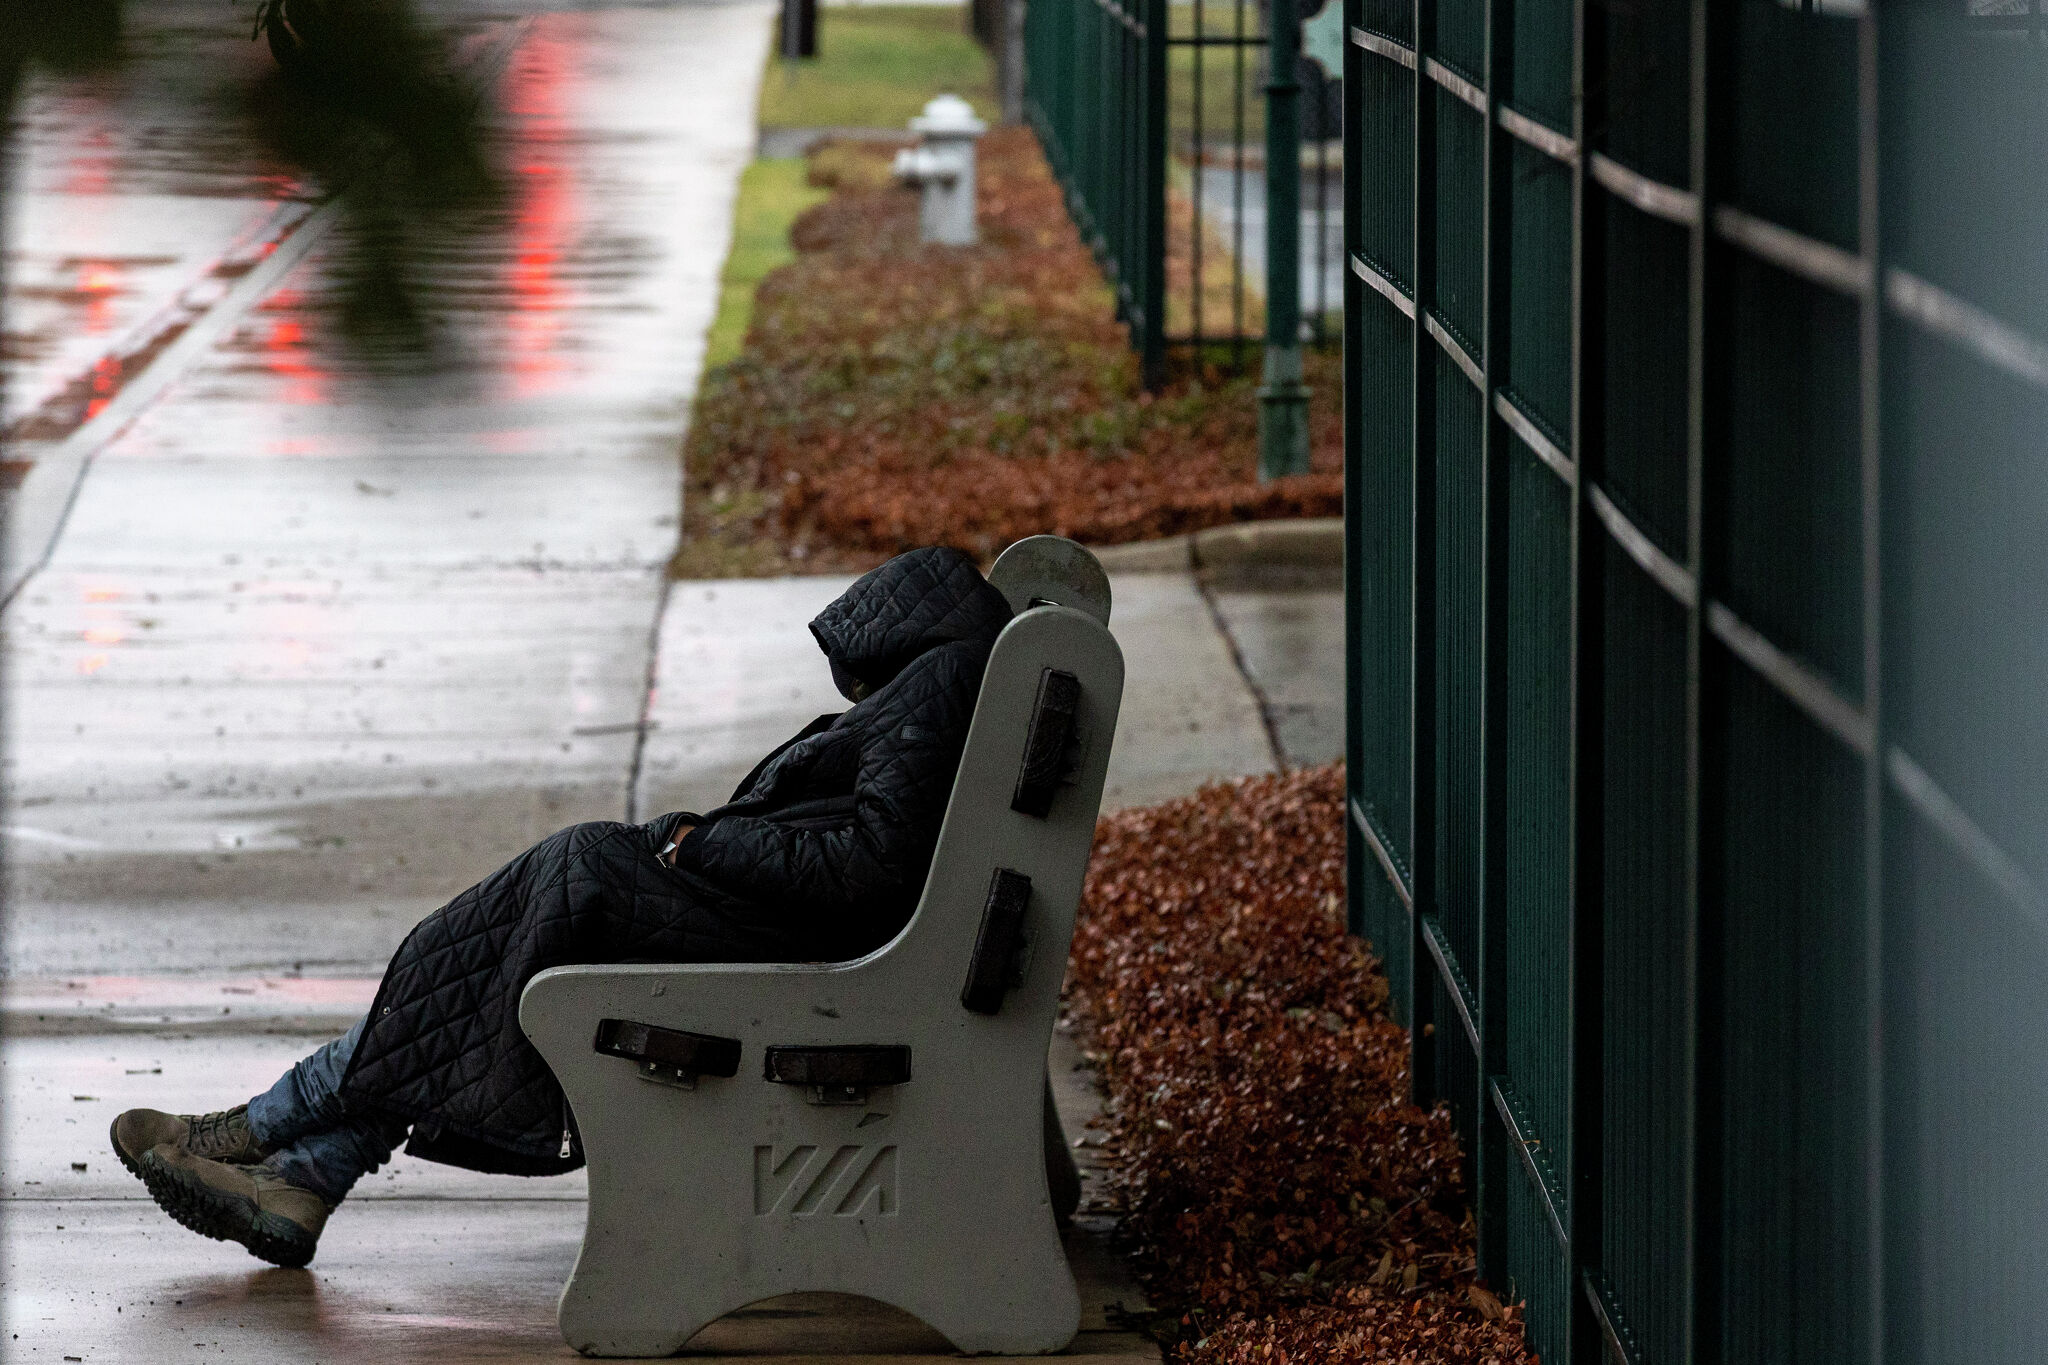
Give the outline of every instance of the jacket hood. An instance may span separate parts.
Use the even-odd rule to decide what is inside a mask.
[[[932,648],[960,640],[990,646],[1012,615],[1005,597],[985,580],[973,560],[958,550],[932,546],[902,554],[864,575],[810,623],[811,631],[831,663],[835,684],[852,701],[856,681],[873,691],[885,686],[911,661]]]

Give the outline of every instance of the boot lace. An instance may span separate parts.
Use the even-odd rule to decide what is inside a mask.
[[[253,1160],[258,1155],[253,1137],[248,1128],[244,1109],[239,1108],[192,1117],[189,1121],[188,1148],[198,1153],[210,1155],[220,1159],[243,1157]]]

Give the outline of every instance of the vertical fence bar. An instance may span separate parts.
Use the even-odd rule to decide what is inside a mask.
[[[1168,153],[1168,0],[1145,0],[1146,27],[1142,55],[1142,89],[1144,113],[1143,174],[1137,189],[1143,200],[1141,215],[1145,226],[1140,255],[1146,264],[1144,306],[1146,322],[1141,353],[1146,385],[1155,387],[1164,380],[1166,320],[1166,165]]]
[[[1498,116],[1503,93],[1511,88],[1514,0],[1489,0],[1485,10],[1482,193],[1482,372],[1484,571],[1482,602],[1480,769],[1478,986],[1481,1029],[1477,1131],[1474,1135],[1480,1274],[1502,1283],[1509,1226],[1509,1182],[1525,1179],[1518,1162],[1507,1158],[1503,1120],[1487,1100],[1489,1083],[1506,1072],[1507,976],[1505,906],[1506,838],[1507,637],[1514,624],[1508,615],[1509,435],[1490,401],[1506,368],[1509,339],[1507,287],[1510,277],[1510,165]]]
[[[1594,567],[1600,557],[1588,550],[1600,530],[1588,527],[1584,490],[1598,469],[1597,442],[1587,437],[1588,416],[1598,405],[1588,391],[1586,357],[1597,353],[1601,342],[1588,334],[1599,313],[1589,294],[1602,268],[1587,222],[1587,196],[1592,189],[1585,170],[1597,99],[1589,90],[1589,0],[1572,0],[1572,49],[1571,280],[1569,448],[1576,477],[1570,512],[1571,679],[1569,796],[1573,836],[1570,857],[1570,1168],[1559,1173],[1566,1184],[1570,1213],[1568,1341],[1573,1364],[1598,1360],[1605,1352],[1591,1301],[1579,1288],[1599,1260],[1600,1078],[1602,964],[1599,829],[1600,715],[1598,622],[1603,618]]]
[[[1574,220],[1578,260],[1575,300],[1574,356],[1575,452],[1581,490],[1573,499],[1575,604],[1574,867],[1573,1119],[1572,1170],[1574,1317],[1572,1337],[1575,1363],[1597,1360],[1608,1353],[1606,1322],[1598,1310],[1596,1278],[1605,1257],[1605,1008],[1605,674],[1602,666],[1606,630],[1604,529],[1591,515],[1584,491],[1606,480],[1604,372],[1607,258],[1601,187],[1585,172],[1594,130],[1604,125],[1608,90],[1594,73],[1604,66],[1604,25],[1597,20],[1597,0],[1575,0],[1578,163],[1574,170]]]
[[[1886,857],[1885,755],[1889,746],[1883,661],[1882,446],[1883,429],[1882,280],[1885,256],[1881,231],[1880,44],[1874,4],[1857,16],[1857,237],[1860,254],[1871,266],[1871,286],[1860,300],[1858,312],[1861,482],[1863,670],[1866,706],[1872,718],[1872,744],[1864,757],[1865,1003],[1867,1031],[1865,1120],[1867,1149],[1864,1189],[1868,1220],[1865,1360],[1871,1365],[1883,1365],[1886,1356],[1885,1191],[1885,1133],[1886,1105],[1884,1019]],[[2036,2],[2037,25],[2048,8]]]
[[[1346,921],[1349,934],[1366,938],[1373,932],[1366,920],[1365,879],[1384,876],[1352,811],[1364,809],[1365,732],[1358,719],[1366,702],[1364,682],[1364,500],[1362,384],[1356,380],[1368,362],[1363,352],[1362,309],[1365,303],[1363,282],[1350,265],[1362,248],[1362,214],[1357,206],[1362,193],[1364,148],[1362,111],[1355,106],[1355,93],[1362,88],[1363,49],[1349,36],[1363,24],[1362,0],[1341,0],[1344,12],[1343,107],[1342,148],[1346,172],[1343,191],[1342,258],[1344,418],[1344,524],[1346,803]],[[1373,945],[1384,959],[1386,944]]]
[[[1204,291],[1202,287],[1204,259],[1204,203],[1207,173],[1207,142],[1205,122],[1205,87],[1207,42],[1206,0],[1192,0],[1193,41],[1191,48],[1192,79],[1190,132],[1192,177],[1191,202],[1190,278],[1191,337],[1198,370],[1201,363],[1204,339]]]
[[[1300,24],[1297,0],[1267,0],[1269,31],[1266,101],[1266,326],[1259,414],[1260,477],[1268,479],[1309,472],[1308,392],[1303,383],[1300,301]]]
[[[1439,349],[1427,326],[1435,300],[1436,177],[1435,89],[1421,62],[1435,44],[1435,0],[1415,0],[1412,21],[1418,63],[1414,82],[1413,257],[1415,311],[1412,336],[1411,468],[1413,581],[1410,736],[1411,848],[1413,873],[1410,960],[1412,966],[1411,1081],[1418,1104],[1438,1100],[1438,1033],[1457,1021],[1440,1017],[1435,1007],[1437,972],[1426,936],[1427,925],[1436,917],[1440,876],[1437,857],[1437,562],[1436,379]]]
[[[1246,137],[1245,108],[1247,84],[1245,62],[1248,47],[1245,20],[1247,6],[1252,0],[1234,0],[1233,64],[1233,123],[1232,127],[1233,197],[1231,269],[1232,331],[1232,364],[1242,367],[1245,337],[1244,214],[1245,141]],[[1201,288],[1200,280],[1194,282],[1194,288]]]
[[[1692,49],[1691,183],[1703,207],[1691,239],[1692,306],[1690,350],[1689,485],[1691,566],[1698,589],[1689,619],[1689,844],[1690,997],[1691,1081],[1687,1273],[1692,1358],[1704,1362],[1722,1359],[1722,1125],[1725,954],[1719,918],[1710,923],[1708,908],[1721,900],[1721,875],[1704,853],[1725,845],[1723,780],[1708,776],[1721,770],[1726,744],[1726,703],[1710,714],[1706,705],[1705,604],[1723,581],[1725,566],[1709,547],[1721,545],[1720,524],[1734,510],[1723,505],[1723,477],[1708,478],[1708,459],[1725,461],[1727,412],[1718,395],[1725,394],[1733,344],[1725,288],[1714,287],[1728,278],[1713,234],[1710,206],[1725,196],[1729,181],[1731,26],[1709,0],[1694,0]]]

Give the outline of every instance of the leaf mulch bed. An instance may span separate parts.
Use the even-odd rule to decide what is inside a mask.
[[[1105,1136],[1122,1226],[1149,1295],[1167,1309],[1154,1323],[1174,1360],[1189,1365],[1278,1365],[1282,1362],[1390,1362],[1531,1365],[1519,1313],[1478,1284],[1460,1145],[1445,1109],[1426,1112],[1407,1100],[1408,1035],[1388,1017],[1388,986],[1378,961],[1343,928],[1343,769],[1336,766],[1211,786],[1185,799],[1102,819],[1075,938],[1067,1004],[1106,1090]]]
[[[742,356],[706,377],[688,441],[683,548],[674,567],[679,574],[862,567],[919,544],[950,543],[986,557],[1022,535],[1052,531],[1094,544],[1150,539],[1243,519],[1338,515],[1341,503],[1341,373],[1333,351],[1308,355],[1314,473],[1264,484],[1257,481],[1257,354],[1244,374],[1189,362],[1157,392],[1146,392],[1102,274],[1075,232],[1056,182],[1028,130],[994,130],[981,141],[977,192],[983,242],[969,249],[919,245],[916,192],[890,183],[891,146],[831,142],[811,154],[811,179],[835,192],[796,221],[791,237],[799,258],[764,280]]]

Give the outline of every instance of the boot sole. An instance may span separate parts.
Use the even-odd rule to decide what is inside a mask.
[[[157,1205],[181,1226],[211,1239],[239,1243],[258,1258],[285,1268],[301,1268],[311,1261],[317,1245],[317,1234],[312,1235],[282,1215],[262,1212],[251,1199],[215,1189],[165,1165],[149,1152],[141,1157],[136,1170]]]

